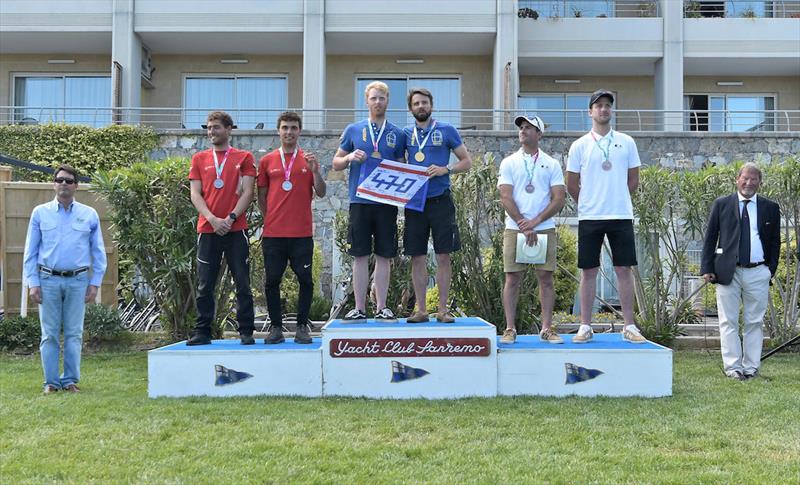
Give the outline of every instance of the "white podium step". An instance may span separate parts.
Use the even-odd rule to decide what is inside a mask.
[[[519,336],[514,344],[498,344],[498,395],[581,396],[628,396],[663,397],[672,395],[672,350],[651,342],[636,344],[625,342],[619,333],[595,334],[592,341],[582,344],[572,344],[572,335],[561,335],[565,344],[552,344],[543,342],[536,336]]]

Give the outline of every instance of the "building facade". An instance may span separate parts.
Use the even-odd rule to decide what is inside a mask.
[[[35,123],[55,120],[100,125],[116,122],[149,124],[159,128],[199,128],[208,109],[231,110],[240,128],[272,128],[276,114],[285,109],[302,109],[307,127],[337,129],[364,115],[361,91],[370,80],[383,79],[391,85],[390,117],[405,123],[405,91],[412,86],[428,87],[434,93],[438,116],[465,129],[511,129],[514,110],[538,111],[553,130],[580,131],[589,126],[585,111],[589,93],[602,86],[617,93],[617,128],[632,131],[800,131],[800,1],[696,0],[208,0],[3,0],[0,4],[0,102],[2,123]]]

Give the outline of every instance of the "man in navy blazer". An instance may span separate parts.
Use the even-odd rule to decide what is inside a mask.
[[[778,204],[764,197],[756,195],[762,180],[762,173],[754,163],[746,163],[740,169],[736,179],[737,193],[718,198],[712,206],[702,252],[701,271],[706,282],[718,283],[716,294],[719,319],[721,352],[726,376],[742,381],[758,376],[763,340],[762,322],[767,306],[770,280],[777,270],[780,250],[780,210]],[[739,336],[739,322],[740,306],[743,306],[743,340]]]

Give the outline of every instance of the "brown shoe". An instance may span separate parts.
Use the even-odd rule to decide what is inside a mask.
[[[455,322],[455,318],[451,316],[446,312],[441,312],[437,314],[437,321],[441,323],[453,323]]]
[[[44,386],[43,390],[43,394],[46,395],[57,393],[59,389],[55,386],[50,384],[48,384]]]
[[[80,388],[75,384],[69,384],[62,389],[67,392],[76,393],[80,392]]]
[[[406,319],[407,323],[422,323],[429,322],[429,314],[418,311],[414,311],[416,312],[410,317]]]

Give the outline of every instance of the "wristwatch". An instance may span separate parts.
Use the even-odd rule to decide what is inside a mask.
[[[233,221],[235,222],[237,218],[237,215],[233,212],[232,211],[229,215],[229,218]]]

